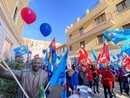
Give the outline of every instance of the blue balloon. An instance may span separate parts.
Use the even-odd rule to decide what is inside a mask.
[[[42,35],[46,37],[47,36],[52,32],[52,30],[51,26],[47,23],[43,23],[42,25],[41,23],[40,29],[40,33],[41,31]]]
[[[46,49],[44,49],[43,48],[42,53],[46,53]]]

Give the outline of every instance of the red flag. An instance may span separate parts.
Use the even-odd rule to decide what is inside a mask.
[[[39,54],[35,54],[37,55],[34,55],[34,58],[39,57]]]
[[[97,63],[100,63],[98,64],[103,63],[110,62],[110,55],[108,49],[108,47],[106,43],[104,43],[103,47],[100,54],[99,54],[98,58]]]
[[[88,58],[88,54],[84,47],[81,47],[81,49],[79,51],[78,63],[81,65],[82,64],[81,60],[86,59]]]
[[[125,56],[122,61],[122,66],[124,67],[128,67],[126,68],[130,69],[130,56]]]
[[[90,58],[87,58],[83,59],[83,62],[85,66],[89,66],[93,63],[92,62]]]

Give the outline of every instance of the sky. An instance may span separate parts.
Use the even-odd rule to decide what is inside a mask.
[[[35,11],[37,17],[35,22],[29,25],[27,24],[25,25],[23,37],[26,38],[28,38],[38,40],[51,41],[55,36],[56,40],[56,43],[60,43],[63,44],[65,43],[67,39],[67,35],[65,33],[65,28],[66,30],[67,26],[70,26],[70,24],[74,23],[78,17],[80,17],[85,13],[86,9],[91,9],[98,4],[98,0],[33,0],[29,3],[29,7]],[[43,36],[40,31],[40,25],[43,23],[47,23],[51,26],[52,30],[51,34],[46,37]]]

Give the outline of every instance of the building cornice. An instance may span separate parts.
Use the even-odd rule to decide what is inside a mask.
[[[95,16],[106,8],[107,8],[109,4],[106,0],[104,1],[103,1],[96,6],[95,9],[94,9],[90,12],[88,12],[86,16],[78,21],[78,22],[73,23],[75,24],[71,24],[71,27],[64,32],[68,35],[78,28],[82,25],[88,21],[93,17]]]
[[[67,42],[66,44],[69,45],[76,42],[81,40],[89,36],[98,32],[106,29],[114,25],[114,24],[113,20],[109,20],[104,23],[96,27],[95,27],[89,31],[87,32],[86,32],[80,36],[79,36],[76,38],[72,40]]]

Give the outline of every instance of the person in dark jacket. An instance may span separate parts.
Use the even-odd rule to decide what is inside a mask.
[[[72,93],[73,86],[72,85],[71,81],[71,77],[74,72],[72,69],[68,69],[67,71],[66,78],[67,92],[67,97],[69,97]]]
[[[98,71],[99,71],[97,67],[97,65],[93,65],[92,68],[93,75],[94,79],[93,89],[95,94],[97,93],[95,92],[100,93],[99,90],[99,79],[100,81]]]
[[[82,85],[89,86],[89,83],[87,78],[86,69],[84,65],[82,65],[81,70],[78,75],[79,83],[79,85]]]

